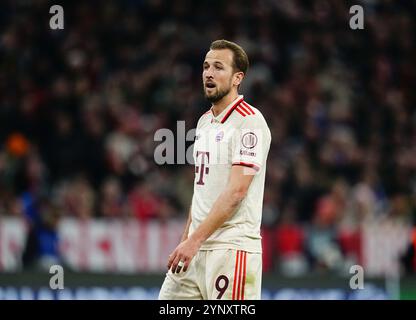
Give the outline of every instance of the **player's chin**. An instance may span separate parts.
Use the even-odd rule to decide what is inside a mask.
[[[205,98],[210,101],[215,100],[216,96],[216,94],[214,93],[207,93],[205,90]]]
[[[215,99],[220,96],[220,91],[216,87],[214,88],[206,88],[205,91],[205,97],[208,99]]]

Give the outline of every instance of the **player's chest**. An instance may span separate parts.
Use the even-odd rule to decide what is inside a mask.
[[[195,163],[200,163],[201,161],[212,164],[228,164],[231,160],[231,156],[233,139],[233,135],[235,131],[234,127],[227,125],[216,124],[212,125],[208,125],[197,129],[196,132],[194,147],[194,157]]]

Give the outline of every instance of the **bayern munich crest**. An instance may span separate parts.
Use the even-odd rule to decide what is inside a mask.
[[[224,132],[222,131],[221,131],[217,133],[216,138],[215,137],[216,142],[218,142],[222,140],[224,136]]]
[[[245,148],[250,149],[254,148],[256,146],[258,139],[256,135],[252,132],[247,132],[249,133],[245,133],[242,137],[242,144]]]

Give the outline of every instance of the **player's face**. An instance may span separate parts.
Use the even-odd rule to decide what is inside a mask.
[[[229,93],[232,87],[232,83],[234,71],[233,66],[233,54],[231,50],[227,49],[221,49],[219,50],[210,50],[207,54],[203,66],[203,81],[205,97],[211,102],[215,103],[220,100]]]

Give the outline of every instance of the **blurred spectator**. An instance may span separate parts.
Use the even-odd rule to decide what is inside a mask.
[[[277,206],[277,199],[278,194],[269,189],[266,189],[265,191],[263,207],[262,224],[263,227],[274,227],[276,224],[279,218],[279,210]]]
[[[161,200],[151,189],[150,185],[145,182],[143,183],[138,183],[129,195],[128,201],[130,208],[132,216],[144,222],[150,219],[154,219],[158,218],[162,205]]]
[[[405,275],[406,274],[415,274],[416,272],[416,228],[413,228],[410,241],[404,253],[400,258],[401,266],[404,270]]]
[[[64,212],[65,216],[76,218],[84,219],[88,219],[92,218],[96,216],[96,195],[93,189],[88,181],[84,176],[80,175],[75,177],[71,180],[60,185],[57,191],[58,196],[57,197],[60,206]]]
[[[110,177],[105,180],[101,188],[100,212],[100,216],[107,218],[121,218],[126,217],[128,213],[126,204],[126,200],[124,197],[121,185],[119,181],[116,177]]]
[[[305,254],[305,236],[303,228],[295,222],[293,208],[288,210],[287,210],[283,216],[280,224],[275,230],[275,246],[276,250],[274,254],[277,258],[277,266],[279,271],[286,276],[300,276],[305,274],[308,269],[308,263]]]
[[[388,219],[397,223],[407,224],[408,225],[412,223],[411,218],[412,220],[412,213],[410,203],[410,198],[406,194],[402,193],[398,193],[393,196],[391,203],[391,207],[388,213],[387,219]]]
[[[337,191],[335,188],[332,194],[322,197],[318,202],[313,221],[307,232],[307,252],[312,264],[317,271],[328,270],[335,271],[339,271],[343,266],[342,254],[337,239],[336,224],[337,220],[337,216],[343,204],[339,202]]]
[[[54,205],[45,199],[42,203],[38,203],[38,210],[40,214],[39,220],[38,220],[33,224],[29,226],[29,230],[24,253],[22,258],[24,267],[27,268],[36,268],[49,271],[50,266],[56,264],[62,264],[59,251],[58,225],[61,215],[59,209]]]

